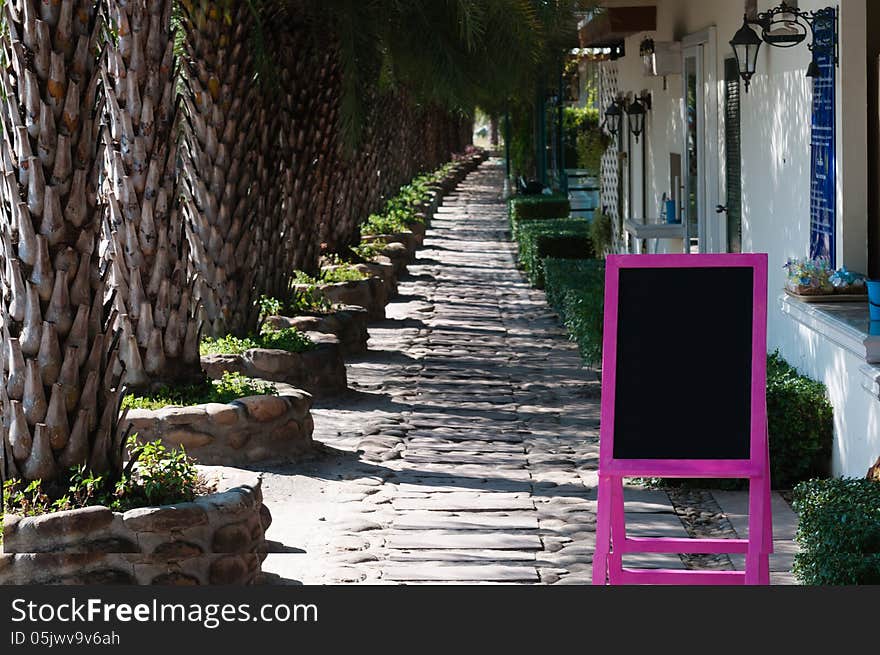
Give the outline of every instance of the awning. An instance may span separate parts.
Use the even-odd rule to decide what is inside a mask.
[[[615,6],[602,9],[579,26],[579,40],[581,48],[609,48],[618,45],[627,37],[640,32],[656,30],[656,5],[648,6],[633,6],[623,7]]]

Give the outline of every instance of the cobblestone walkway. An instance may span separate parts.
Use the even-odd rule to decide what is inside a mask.
[[[598,454],[599,390],[595,374],[583,368],[577,350],[546,305],[543,293],[531,289],[515,266],[515,247],[508,241],[506,210],[500,196],[503,173],[498,161],[489,161],[469,177],[440,209],[409,277],[400,283],[401,296],[388,307],[389,320],[371,327],[370,354],[349,364],[351,394],[315,410],[315,437],[329,448],[314,461],[266,473],[263,493],[275,519],[268,534],[273,549],[264,566],[273,582],[333,583],[348,582],[418,583],[422,582],[589,583],[594,546],[595,476]],[[678,536],[687,534],[664,492],[633,489],[629,498],[631,531]],[[655,556],[650,563],[683,567],[678,556]]]

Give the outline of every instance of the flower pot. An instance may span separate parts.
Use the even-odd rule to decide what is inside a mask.
[[[880,321],[880,280],[866,280],[868,294],[870,321]]]

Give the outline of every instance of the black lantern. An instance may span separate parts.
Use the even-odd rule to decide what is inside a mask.
[[[614,100],[605,111],[605,117],[607,129],[612,136],[616,136],[619,132],[623,114],[621,106],[622,103],[618,100]]]
[[[646,113],[651,104],[651,100],[650,95],[646,94],[635,98],[633,102],[627,107],[627,116],[629,129],[638,144],[640,136],[644,133]]]
[[[748,94],[750,81],[756,70],[758,52],[762,41],[761,37],[750,27],[748,19],[744,15],[743,25],[736,33],[730,43],[733,49],[737,63],[739,73],[745,84],[745,89]]]
[[[780,5],[758,14],[752,20],[745,16],[743,25],[730,42],[737,60],[739,74],[745,82],[745,88],[748,93],[750,81],[755,72],[758,51],[762,41],[773,47],[788,48],[794,47],[811,37],[808,47],[814,56],[805,75],[809,78],[819,77],[821,73],[819,66],[815,59],[815,55],[822,54],[833,60],[834,65],[838,65],[838,19],[837,8],[831,7],[807,12],[801,11],[783,1]],[[815,36],[820,25],[824,33],[831,32],[830,36],[823,35],[820,41]],[[759,35],[752,29],[752,25],[759,27],[761,31]]]

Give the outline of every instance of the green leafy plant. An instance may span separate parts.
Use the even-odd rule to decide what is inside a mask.
[[[566,154],[566,163],[571,167],[575,165],[579,168],[586,169],[595,175],[599,173],[601,158],[611,143],[611,138],[601,127],[601,121],[598,109],[590,107],[569,107],[564,110],[563,119],[563,131],[565,136]]]
[[[880,584],[880,483],[864,479],[816,479],[800,483],[794,490],[794,504],[799,516],[797,540],[801,550],[795,555],[793,572],[803,585],[829,585]]]
[[[531,283],[538,288],[544,288],[544,259],[549,257],[564,259],[589,259],[594,258],[593,246],[589,237],[589,223],[581,219],[548,219],[544,220],[524,222],[515,233],[519,244],[519,260],[526,272]]]
[[[295,328],[274,329],[267,325],[263,325],[261,331],[258,341],[260,348],[277,349],[295,353],[301,353],[314,349],[315,345],[308,335]]]
[[[603,257],[611,251],[614,242],[613,223],[611,216],[601,211],[597,210],[594,214],[590,223],[589,234],[591,240],[594,248],[598,256]]]
[[[352,281],[359,281],[368,278],[369,274],[358,269],[351,263],[342,261],[337,257],[334,263],[328,267],[322,268],[317,277],[313,277],[302,271],[295,271],[292,277],[292,281],[294,285],[301,285],[309,287],[311,291],[316,291],[316,287],[322,284],[331,284]]]
[[[544,262],[545,278],[545,286],[548,302],[557,312],[569,332],[570,339],[578,345],[582,357],[587,364],[594,366],[601,364],[604,314],[604,262],[599,260],[546,258]]]
[[[833,408],[827,396],[827,391],[824,385],[800,374],[776,352],[767,357],[767,406],[770,441],[771,473],[773,483],[776,488],[789,488],[799,481],[827,475],[829,471],[833,438]]]
[[[173,388],[163,387],[149,395],[143,396],[126,395],[122,402],[122,408],[155,410],[170,406],[179,406],[183,407],[213,402],[226,403],[238,398],[256,395],[278,395],[277,387],[271,383],[247,377],[237,373],[226,371],[219,380],[209,381],[199,385],[191,385]]]
[[[3,500],[6,513],[22,516],[38,516],[54,512],[101,505],[119,513],[141,507],[172,504],[191,501],[198,493],[209,491],[194,462],[186,453],[184,447],[169,449],[158,440],[139,445],[135,434],[126,443],[130,459],[118,479],[94,475],[86,466],[74,467],[61,480],[48,483],[38,480],[27,482],[16,479],[5,480],[3,486]],[[0,526],[0,540],[2,540],[2,526]]]
[[[392,214],[388,215],[382,214],[371,214],[361,228],[361,234],[370,235],[396,234],[408,231],[408,227],[399,214]]]
[[[314,344],[308,336],[295,328],[276,329],[264,324],[259,335],[241,338],[230,335],[218,338],[204,337],[200,345],[200,351],[202,355],[230,354],[242,354],[248,350],[258,348],[278,349],[296,353],[305,352],[314,348]]]
[[[132,474],[123,477],[116,485],[113,493],[115,500],[113,509],[120,509],[122,504],[139,506],[164,505],[191,501],[195,496],[199,483],[199,476],[193,460],[187,456],[183,446],[169,450],[158,440],[139,445],[133,436],[128,443],[131,459],[137,463],[137,467]]]
[[[360,281],[368,278],[369,274],[362,271],[356,268],[351,263],[344,263],[335,265],[322,269],[320,276],[320,282],[328,284],[348,282],[351,281]]]
[[[365,242],[350,248],[357,256],[367,261],[373,260],[382,254],[389,244],[385,241],[380,239],[375,241]]]
[[[281,315],[284,308],[284,303],[276,298],[263,295],[259,299],[260,313],[260,317],[262,321],[269,316]]]
[[[260,347],[259,343],[252,337],[239,338],[232,335],[216,338],[208,337],[204,337],[201,342],[200,347],[200,355],[233,354],[241,354],[250,349],[256,348]]]

